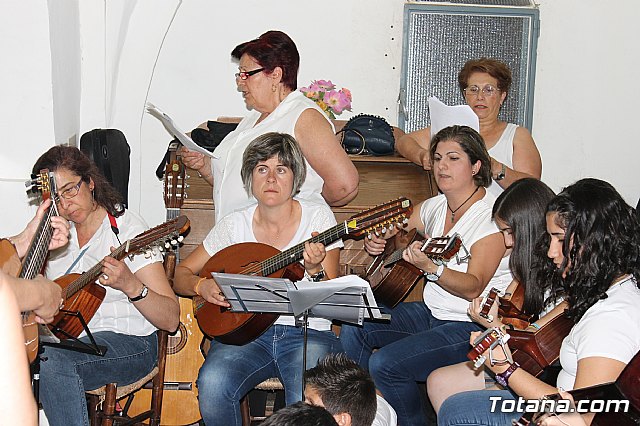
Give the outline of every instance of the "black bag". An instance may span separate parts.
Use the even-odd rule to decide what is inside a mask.
[[[96,165],[105,177],[122,196],[124,205],[128,206],[128,188],[130,169],[130,148],[125,136],[119,129],[94,129],[83,134],[80,139],[80,150],[88,156]]]
[[[395,141],[392,128],[384,118],[367,114],[361,114],[351,118],[337,134],[342,133],[341,143],[345,150],[349,154],[357,154],[380,156],[393,154]]]
[[[191,139],[198,145],[212,152],[230,132],[236,129],[239,123],[226,123],[215,121],[208,121],[207,124],[208,129],[198,128],[191,130]],[[169,150],[167,150],[163,159],[156,171],[156,176],[162,181],[165,169],[165,167],[169,161]],[[170,142],[179,142],[176,138]]]

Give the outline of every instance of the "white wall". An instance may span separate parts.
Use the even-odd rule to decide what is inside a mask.
[[[268,29],[282,29],[296,41],[301,54],[300,87],[315,79],[329,79],[353,91],[354,113],[365,112],[383,115],[396,124],[401,61],[403,0],[326,0],[322,2],[283,0],[277,2],[221,0],[66,0],[80,11],[81,89],[77,135],[95,127],[114,126],[124,131],[132,147],[132,170],[130,186],[130,208],[140,211],[151,225],[163,221],[162,187],[153,174],[171,137],[154,117],[141,113],[145,100],[150,100],[170,114],[187,131],[202,122],[223,115],[243,115],[245,110],[232,78],[237,68],[228,55],[236,44],[256,37]],[[640,154],[633,132],[639,88],[635,82],[640,54],[632,33],[640,5],[636,0],[619,0],[614,3],[592,0],[540,0],[541,32],[538,47],[533,133],[543,157],[543,179],[557,190],[586,175],[608,179],[634,206],[640,193],[634,159]],[[0,98],[0,127],[6,143],[21,140],[15,149],[1,151],[5,163],[11,162],[11,168],[0,172],[0,178],[26,176],[34,160],[49,144],[67,142],[72,135],[53,133],[53,108],[51,102],[51,65],[47,11],[41,2],[10,0],[0,4],[0,50],[10,66],[0,71],[0,83],[9,87]],[[24,223],[24,215],[5,211],[0,226],[0,236]],[[25,200],[11,192],[9,199],[20,209]],[[66,81],[55,90],[73,89],[77,82]],[[0,183],[3,193],[13,184]],[[74,113],[56,110],[57,117]]]

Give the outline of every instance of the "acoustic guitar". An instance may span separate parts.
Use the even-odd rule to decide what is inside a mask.
[[[415,241],[423,241],[415,228],[407,232],[401,231],[388,241],[382,254],[376,256],[366,270],[365,275],[371,286],[376,299],[392,309],[407,296],[418,281],[423,276],[423,272],[418,268],[402,258],[403,251]],[[463,245],[458,233],[451,236],[429,238],[421,250],[437,264],[446,263],[457,254]]]
[[[503,324],[510,324],[519,329],[524,329],[530,325],[535,315],[525,314],[522,310],[524,299],[524,287],[518,284],[512,294],[505,294],[505,296],[500,296],[500,292],[496,288],[492,288],[487,295],[483,304],[480,315],[490,321],[494,320],[489,312],[495,300],[498,300],[498,312]]]
[[[617,380],[607,383],[569,391],[576,403],[583,400],[601,400],[613,402],[610,406],[621,410],[606,412],[599,412],[594,416],[591,426],[605,426],[612,425],[627,426],[640,425],[640,351],[632,359],[624,368]],[[513,420],[513,425],[522,426],[535,425],[546,412],[527,412],[518,421]],[[545,396],[542,400],[558,400],[562,398],[559,393]],[[628,401],[627,404],[621,401]]]
[[[299,262],[303,257],[305,241],[282,252],[268,245],[259,243],[241,243],[230,246],[216,253],[205,265],[200,273],[200,277],[211,277],[211,272],[220,272],[275,277],[284,277],[296,281],[302,278],[304,270]],[[217,305],[206,302],[202,297],[196,296],[193,300],[195,315],[202,330],[206,335],[226,344],[242,345],[258,337],[274,323],[278,316],[273,314],[256,314],[234,313]],[[370,232],[378,232],[383,228],[404,220],[411,214],[412,206],[409,199],[402,197],[360,213],[306,241],[327,245],[347,235],[362,236]]]
[[[8,266],[19,257],[10,241],[3,238],[0,242],[0,265],[5,272],[23,279],[33,279],[37,274],[41,273],[49,252],[48,248],[54,232],[51,226],[51,217],[59,215],[55,201],[56,187],[54,177],[47,169],[43,169],[31,182],[33,189],[41,192],[43,200],[49,199],[54,194],[50,207],[46,210],[43,218],[40,222],[28,249],[18,270],[5,270],[4,265]],[[26,352],[30,364],[34,361],[38,353],[38,325],[35,319],[35,314],[31,311],[21,313]]]
[[[198,422],[201,417],[198,402],[198,394],[196,383],[198,373],[204,361],[204,357],[200,348],[204,337],[197,324],[194,314],[190,298],[178,297],[180,308],[180,323],[177,331],[169,336],[168,340],[164,379],[163,404],[160,424],[165,425],[190,425]],[[170,157],[164,173],[164,202],[167,210],[166,219],[170,220],[178,217],[186,195],[186,177],[185,167],[177,153],[179,146],[178,142],[172,142],[169,146]],[[135,393],[133,400],[129,406],[128,415],[132,417],[147,410],[150,405],[151,397],[151,386],[145,388]],[[180,258],[179,246],[175,246],[172,252],[166,254],[165,262],[167,270],[172,271]]]
[[[58,339],[66,339],[79,336],[84,329],[83,325],[77,315],[69,315],[68,312],[78,312],[88,324],[102,302],[106,292],[105,288],[95,282],[102,272],[102,262],[100,262],[82,274],[68,274],[55,280],[62,288],[62,298],[64,299],[65,311],[58,314],[48,327]],[[189,228],[189,220],[185,215],[177,218],[150,229],[127,241],[112,252],[109,256],[118,260],[138,254],[142,254],[156,246],[165,246],[165,240],[175,239]]]
[[[508,330],[508,341],[512,354],[513,360],[518,362],[523,369],[535,376],[540,375],[544,369],[558,360],[563,339],[568,335],[574,324],[563,311],[534,332],[530,332],[519,330]],[[500,333],[487,335],[486,339],[474,346],[468,354],[468,358],[474,362],[481,358],[483,352],[492,345]]]

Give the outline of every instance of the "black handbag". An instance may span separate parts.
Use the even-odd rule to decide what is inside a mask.
[[[361,114],[351,118],[337,134],[342,134],[341,144],[348,154],[361,155],[372,155],[376,156],[389,155],[394,154],[394,146],[395,142],[392,128],[383,117],[366,114]]]

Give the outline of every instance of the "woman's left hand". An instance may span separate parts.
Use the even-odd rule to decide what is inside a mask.
[[[492,318],[491,322],[484,317],[480,315],[481,312],[484,306],[485,301],[485,297],[477,297],[470,302],[467,312],[468,316],[475,322],[487,328],[492,327],[500,327],[503,323],[499,320],[498,303],[498,299],[496,298],[491,306],[488,313],[490,318]]]
[[[135,276],[124,262],[109,256],[106,256],[103,260],[101,274],[99,280],[100,284],[122,291],[129,297],[134,297],[140,289],[142,283]]]
[[[428,256],[421,251],[422,246],[424,242],[419,241],[415,241],[404,250],[402,255],[404,260],[412,264],[417,267],[423,271],[426,271],[433,268],[434,263]]]
[[[321,243],[312,243],[308,241],[304,245],[304,250],[303,254],[305,270],[311,275],[315,274],[321,271],[322,267],[321,262],[325,259],[326,255],[326,251],[325,246]],[[312,236],[316,236],[320,234],[316,232],[312,232]]]

